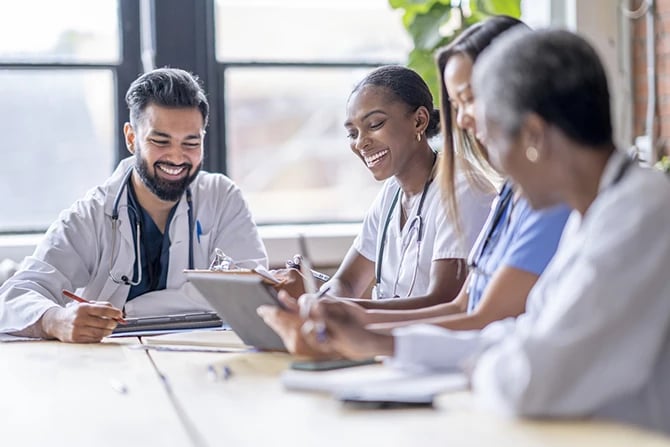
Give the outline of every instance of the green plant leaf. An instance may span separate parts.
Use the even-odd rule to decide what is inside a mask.
[[[410,52],[407,65],[418,73],[422,77],[429,87],[435,103],[437,104],[437,99],[439,94],[437,88],[438,82],[437,72],[432,50],[425,50],[415,49]]]
[[[404,27],[408,29],[417,16],[421,16],[430,12],[431,9],[437,4],[443,4],[450,5],[451,0],[388,0],[392,7],[394,3],[405,3],[405,5],[400,7],[394,7],[394,9],[404,9],[403,22]]]
[[[390,6],[394,9],[400,8],[407,9],[412,7],[421,6],[427,3],[427,0],[389,0]]]
[[[425,50],[434,50],[444,38],[440,34],[439,30],[442,25],[448,21],[454,10],[449,6],[437,2],[428,13],[416,16],[408,28],[414,42],[415,48]]]
[[[436,67],[433,56],[434,50],[447,44],[465,28],[492,15],[503,14],[519,18],[521,13],[520,0],[462,0],[468,1],[472,14],[464,19],[459,28],[454,29],[454,35],[445,36],[441,34],[441,27],[455,14],[459,14],[460,10],[452,8],[452,0],[389,0],[389,4],[392,8],[404,11],[402,19],[404,26],[413,40],[414,48],[409,55],[407,65],[419,73],[428,84],[436,102],[438,97],[438,79]]]
[[[521,6],[519,0],[475,0],[476,7],[475,9],[487,15],[506,15],[517,18],[521,17]]]

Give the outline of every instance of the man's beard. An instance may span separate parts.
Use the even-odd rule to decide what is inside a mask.
[[[192,174],[188,175],[180,180],[172,181],[161,178],[157,173],[158,165],[162,165],[173,168],[185,167],[187,172],[191,171],[193,165],[189,163],[184,163],[177,165],[167,162],[156,162],[153,166],[153,172],[150,172],[149,166],[147,162],[141,155],[141,151],[137,151],[135,168],[145,186],[155,195],[162,200],[170,202],[175,202],[179,200],[182,195],[198,174],[201,168],[201,163],[194,169]]]

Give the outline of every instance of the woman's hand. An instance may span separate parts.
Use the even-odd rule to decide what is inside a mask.
[[[355,359],[363,359],[373,357],[377,355],[393,355],[393,336],[380,334],[366,329],[362,316],[366,311],[356,304],[343,300],[323,299],[309,306],[309,318],[303,325],[301,331],[307,344],[313,348],[338,353],[346,358]],[[301,296],[301,307],[303,304]]]
[[[342,357],[329,350],[321,349],[317,346],[313,347],[306,343],[301,331],[304,320],[300,317],[298,304],[296,299],[291,296],[284,290],[279,292],[278,297],[284,308],[283,309],[277,306],[265,305],[258,307],[257,312],[265,322],[269,326],[280,336],[289,352],[298,356],[304,356],[317,359],[335,358]]]
[[[298,297],[305,293],[304,284],[304,279],[301,272],[294,268],[288,268],[284,269],[274,270],[271,272],[275,278],[281,282],[281,284],[277,285],[275,289],[287,291],[291,297]]]

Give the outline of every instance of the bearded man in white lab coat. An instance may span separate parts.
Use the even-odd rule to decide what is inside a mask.
[[[220,248],[234,260],[247,260],[267,266],[267,255],[251,215],[238,187],[225,175],[201,172],[205,131],[208,119],[209,106],[204,92],[193,75],[182,70],[163,68],[146,73],[133,82],[126,95],[131,120],[124,125],[125,142],[132,156],[122,161],[110,178],[62,213],[52,225],[32,256],[26,258],[19,272],[0,287],[0,332],[19,335],[58,339],[69,342],[96,342],[109,335],[124,316],[158,315],[212,309],[186,280],[183,270],[189,268],[207,268],[215,249]],[[63,296],[62,290],[76,291],[90,302],[74,302]]]

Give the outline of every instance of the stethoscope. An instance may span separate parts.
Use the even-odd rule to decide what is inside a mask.
[[[137,269],[137,279],[130,279],[125,275],[118,278],[113,274],[112,269],[114,264],[115,254],[116,237],[119,219],[119,202],[125,189],[127,192],[128,183],[133,170],[132,166],[124,176],[122,182],[121,187],[117,193],[113,205],[111,218],[112,222],[112,243],[109,276],[115,283],[136,286],[142,282],[143,272],[141,258],[141,230],[140,219],[137,211],[134,207],[127,205],[126,208],[134,215],[136,224],[135,239],[135,260],[133,266],[133,270]],[[193,230],[192,207],[192,196],[190,188],[186,189],[186,197],[188,208],[189,242],[189,269],[193,269]]]
[[[407,296],[411,296],[412,291],[415,284],[418,271],[421,244],[423,237],[423,224],[422,211],[428,190],[433,180],[434,176],[432,172],[423,189],[415,216],[410,221],[405,224],[408,227],[407,234],[411,234],[415,229],[417,233],[417,253],[415,266]],[[375,284],[372,290],[373,299],[385,298],[381,288],[381,279],[383,255],[386,243],[386,237],[393,213],[400,196],[402,189],[398,187],[386,216],[377,257],[375,279]],[[397,297],[396,292],[399,281],[400,273],[406,253],[410,244],[403,236],[401,255],[393,287],[393,297]],[[434,166],[437,154],[435,153],[435,157],[433,161]]]
[[[505,212],[512,200],[514,195],[514,189],[511,182],[506,181],[503,186],[499,194],[498,199],[493,212],[489,217],[484,225],[485,231],[481,232],[474,245],[474,247],[471,251],[468,260],[468,266],[470,270],[488,276],[488,274],[478,265],[487,246],[493,242],[494,232],[499,239],[503,231],[502,227],[497,233],[496,230],[499,225]],[[511,209],[508,215],[508,222],[511,217]]]
[[[514,194],[514,189],[512,183],[508,181],[502,186],[495,209],[485,224],[486,231],[482,232],[475,243],[474,248],[471,252],[467,262],[470,270],[482,275],[489,276],[492,274],[486,272],[478,265],[487,246],[493,242],[494,232],[499,239],[503,231],[502,227],[497,233],[496,230],[505,212],[513,198]],[[618,183],[624,176],[630,166],[634,164],[634,160],[626,157],[619,168],[610,185]],[[507,217],[508,221],[511,217],[512,210],[510,210]]]

